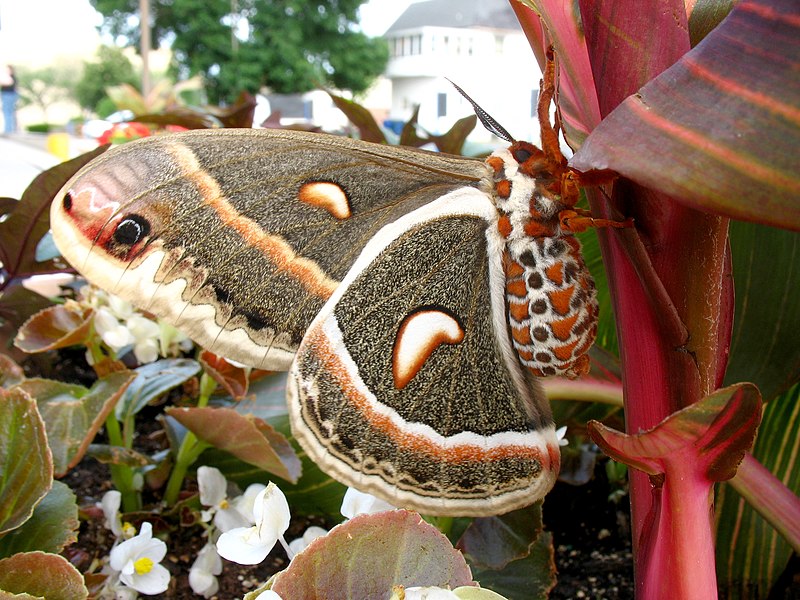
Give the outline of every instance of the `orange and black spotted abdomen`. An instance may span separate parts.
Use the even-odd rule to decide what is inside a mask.
[[[512,342],[521,363],[536,376],[564,375],[572,378],[587,373],[589,369],[587,353],[596,336],[598,308],[595,285],[582,257],[580,243],[571,230],[562,227],[562,216],[576,214],[572,209],[576,199],[563,197],[560,181],[549,171],[548,161],[541,150],[524,142],[515,142],[509,149],[496,151],[487,161],[493,173],[492,196],[498,212],[497,230],[504,241],[503,262],[505,277],[505,299]]]
[[[574,378],[589,371],[586,353],[596,338],[598,307],[594,283],[580,253],[580,243],[572,234],[553,237],[533,237],[529,246],[518,254],[509,248],[504,255],[504,267],[506,275],[506,297],[509,323],[514,347],[521,362],[536,376],[563,375]]]

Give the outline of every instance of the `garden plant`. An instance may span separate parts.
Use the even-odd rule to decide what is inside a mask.
[[[633,221],[633,227],[581,234],[586,260],[597,281],[602,312],[588,377],[545,382],[557,425],[567,425],[564,459],[596,443],[609,458],[609,473],[628,465],[636,598],[762,598],[785,592],[800,545],[800,451],[800,302],[800,161],[800,11],[793,0],[578,0],[510,0],[541,65],[551,47],[557,66],[556,116],[566,142],[575,152],[568,162],[595,218]],[[492,518],[426,517],[387,505],[329,479],[293,444],[285,411],[283,378],[237,365],[194,346],[181,332],[101,290],[74,282],[47,299],[20,285],[37,275],[70,272],[47,237],[49,204],[64,183],[103,148],[40,174],[20,200],[0,199],[1,329],[9,342],[0,357],[0,591],[12,597],[74,598],[174,594],[179,583],[208,598],[218,593],[218,577],[231,564],[261,564],[277,544],[288,559],[245,598],[546,598],[556,582],[552,535],[541,526],[548,501]],[[254,104],[245,95],[231,109],[137,116],[152,126],[249,127]],[[86,457],[109,465],[110,485],[87,504],[60,482]],[[442,136],[427,136],[411,120],[398,141],[414,147],[433,142],[443,151],[457,153],[476,120],[471,116]],[[386,135],[359,105],[335,96],[363,140],[388,143]],[[75,546],[81,519],[108,529],[109,552],[96,555]],[[171,538],[189,535],[197,540],[185,574],[163,563]],[[292,515],[317,515],[320,520],[293,540],[284,539]],[[163,441],[156,449],[142,445],[145,429]],[[67,383],[54,359],[72,363]]]

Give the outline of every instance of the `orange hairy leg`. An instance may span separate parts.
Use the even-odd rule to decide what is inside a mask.
[[[611,171],[586,177],[568,167],[567,161],[560,149],[559,137],[558,114],[556,112],[556,125],[552,124],[549,117],[549,107],[556,94],[555,59],[553,49],[551,45],[546,51],[546,64],[537,107],[537,113],[541,129],[541,137],[542,147],[548,167],[554,178],[555,187],[552,191],[560,196],[560,202],[570,208],[560,211],[558,217],[560,226],[563,231],[573,233],[583,232],[590,228],[608,227],[617,228],[633,227],[633,218],[622,221],[592,218],[590,211],[574,207],[580,198],[580,188],[611,183],[616,177]]]

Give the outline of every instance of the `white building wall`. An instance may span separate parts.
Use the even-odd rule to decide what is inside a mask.
[[[538,143],[539,131],[535,116],[532,112],[532,100],[538,92],[541,71],[522,32],[460,28],[423,27],[393,33],[387,36],[392,57],[387,68],[387,76],[392,80],[393,88],[390,118],[405,121],[411,116],[415,104],[420,104],[419,124],[432,133],[443,133],[458,119],[473,113],[471,105],[453,88],[446,78],[453,80],[517,139],[525,139]],[[495,139],[479,125],[469,139],[476,142],[488,142]],[[446,115],[439,115],[439,94],[446,94]]]

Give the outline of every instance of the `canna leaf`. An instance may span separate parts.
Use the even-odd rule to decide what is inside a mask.
[[[797,342],[797,333],[800,329],[800,304],[797,300],[797,292],[800,288],[800,234],[756,224],[731,221],[729,234],[731,242],[736,305],[730,357],[725,382],[749,381],[755,383],[766,401],[784,392],[800,380],[800,346]]]
[[[593,440],[613,459],[643,471],[651,476],[669,475],[671,465],[690,463],[696,476],[711,481],[723,481],[732,478],[745,451],[752,445],[760,418],[760,394],[752,384],[743,383],[719,390],[699,401],[671,415],[651,430],[635,435],[629,435],[614,431],[596,422],[589,423],[589,432]]]
[[[611,170],[695,208],[737,218],[800,231],[800,164],[796,150],[800,143],[800,85],[795,73],[800,60],[800,22],[796,0],[747,0],[739,3],[721,25],[673,66],[632,95],[601,123],[569,163],[578,171]]]
[[[759,495],[766,494],[770,503],[782,497],[771,489],[771,476],[756,474],[753,480],[751,472],[719,486],[716,497],[716,538],[717,574],[720,587],[720,597],[735,599],[768,596],[774,585],[787,566],[792,555],[792,547],[781,534],[758,513],[752,504],[760,505]],[[796,385],[790,390],[766,405],[759,431],[759,436],[752,451],[753,457],[761,464],[750,466],[754,470],[766,469],[794,494],[800,496],[800,470],[797,465],[800,458],[800,386]],[[761,511],[768,510],[773,513],[771,518],[782,520],[784,525],[797,531],[800,521],[795,514],[784,508],[758,506]],[[746,501],[738,491],[746,492],[750,502]],[[795,508],[800,500],[794,497]]]

